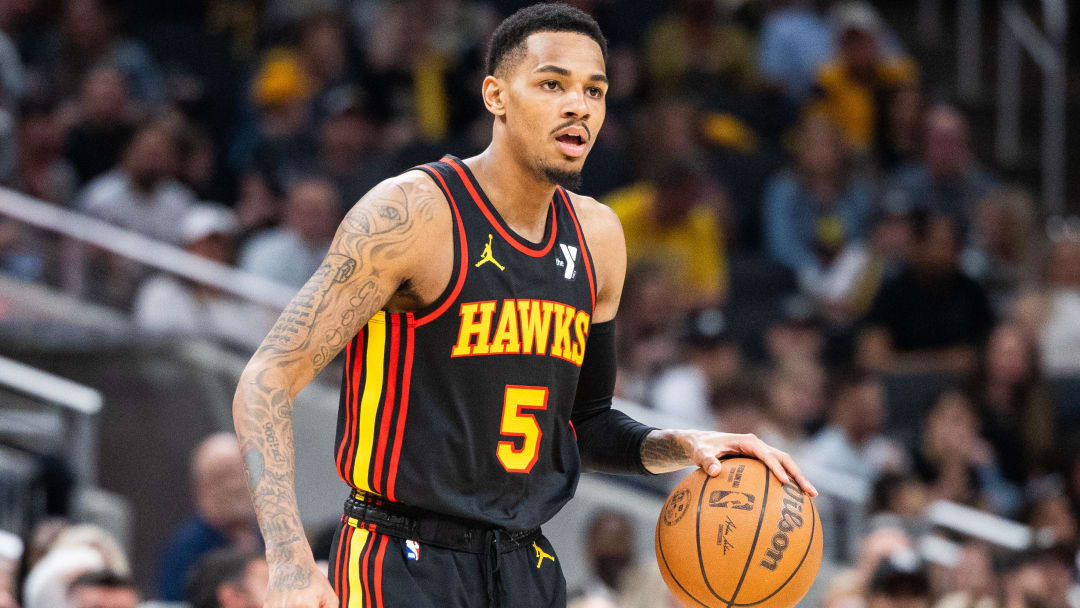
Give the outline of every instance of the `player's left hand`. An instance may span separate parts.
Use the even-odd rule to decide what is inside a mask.
[[[719,476],[723,467],[719,457],[738,454],[754,457],[760,460],[784,483],[794,480],[809,496],[816,497],[818,492],[801,471],[791,456],[785,452],[770,446],[753,434],[739,434],[719,432],[688,430],[679,432],[679,438],[689,458],[709,475],[713,477]]]

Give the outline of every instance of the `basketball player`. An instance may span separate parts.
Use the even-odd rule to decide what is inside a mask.
[[[616,370],[613,326],[627,263],[623,235],[615,214],[594,200],[572,192],[605,117],[606,43],[597,25],[588,15],[560,3],[526,7],[505,20],[493,35],[482,92],[485,107],[495,116],[491,145],[480,155],[464,160],[448,156],[380,183],[359,201],[342,221],[325,261],[288,306],[244,372],[235,397],[234,422],[242,442],[270,570],[267,607],[396,607],[564,606],[565,584],[555,551],[538,529],[573,496],[581,465],[610,472],[663,473],[695,464],[718,476],[723,455],[741,453],[760,458],[785,482],[790,476],[811,494],[816,493],[789,457],[751,435],[651,429],[610,408]],[[317,569],[299,517],[294,490],[292,407],[294,397],[343,348],[345,367],[334,452],[340,477],[351,487],[326,578]]]

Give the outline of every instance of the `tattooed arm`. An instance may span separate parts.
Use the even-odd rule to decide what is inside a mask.
[[[233,417],[249,476],[249,484],[265,542],[270,573],[267,605],[294,607],[337,606],[337,601],[325,576],[318,572],[300,520],[294,486],[293,400],[379,309],[417,297],[411,287],[419,278],[415,269],[432,266],[430,259],[440,259],[438,245],[449,247],[449,216],[441,194],[425,176],[414,172],[383,182],[361,199],[345,217],[322,264],[287,306],[243,372],[234,398]],[[428,265],[416,263],[426,257]]]
[[[789,455],[766,444],[755,436],[707,431],[669,429],[649,431],[640,441],[639,452],[641,467],[652,473],[672,472],[693,465],[701,466],[710,476],[720,475],[721,464],[718,457],[730,454],[746,454],[762,460],[782,481],[787,482],[790,474],[809,493],[816,496],[816,491]],[[596,271],[597,297],[593,320],[594,324],[611,320],[615,317],[621,297],[626,268],[626,251],[625,238],[618,217],[607,207],[590,198],[574,195],[572,199],[591,250]],[[622,427],[629,428],[627,422],[621,422]],[[581,426],[578,427],[580,445]]]

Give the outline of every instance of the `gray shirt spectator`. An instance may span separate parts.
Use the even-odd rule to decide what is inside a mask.
[[[194,192],[173,178],[176,154],[175,144],[169,131],[163,126],[150,125],[139,132],[126,150],[122,163],[111,171],[92,180],[78,197],[78,206],[87,213],[153,238],[178,244],[181,239],[180,229],[185,215],[194,202]]]
[[[239,264],[245,270],[297,288],[303,285],[320,264],[328,249],[339,219],[339,196],[332,184],[322,178],[311,178],[299,182],[290,189],[282,226],[256,235],[244,248],[241,254]]]
[[[936,215],[950,215],[966,229],[974,214],[974,205],[997,185],[996,178],[977,164],[970,146],[969,124],[961,113],[950,106],[938,106],[928,111],[925,121],[922,162],[899,170],[895,177],[893,186],[913,208],[924,209]]]

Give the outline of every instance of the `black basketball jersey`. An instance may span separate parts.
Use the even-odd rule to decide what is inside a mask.
[[[437,183],[453,213],[454,269],[443,295],[422,311],[405,313],[378,312],[348,345],[338,418],[336,458],[341,479],[359,491],[426,510],[509,528],[530,528],[550,519],[574,494],[579,474],[579,454],[570,417],[596,298],[595,279],[587,246],[568,194],[559,187],[550,203],[545,233],[539,245],[522,240],[507,226],[463,162],[450,156],[419,168]]]

